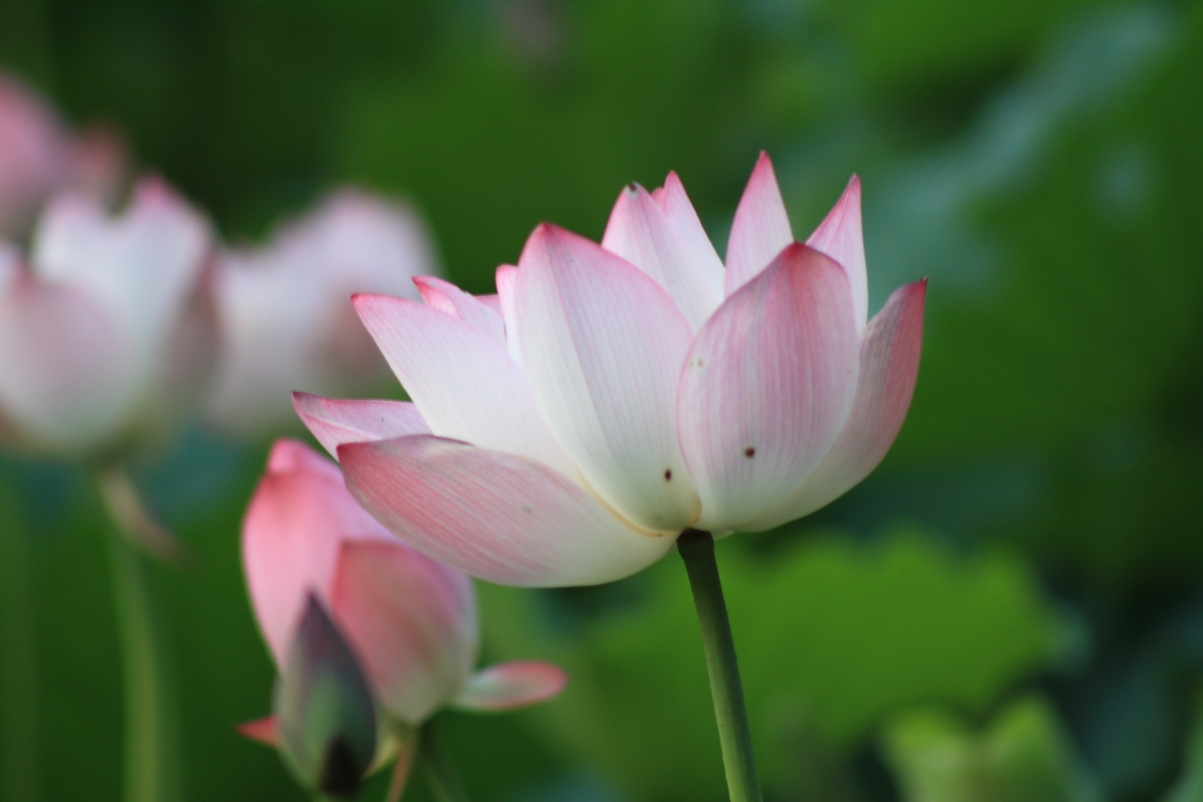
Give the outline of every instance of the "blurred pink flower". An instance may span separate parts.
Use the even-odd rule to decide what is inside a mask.
[[[8,438],[33,449],[60,454],[107,454],[159,438],[192,404],[208,375],[215,351],[215,312],[204,270],[210,247],[210,230],[205,220],[158,178],[139,183],[127,210],[111,219],[94,198],[72,193],[56,196],[39,220],[27,265],[12,247],[0,245],[0,425]]]
[[[878,465],[901,427],[912,396],[919,359],[926,282],[900,287],[871,321],[867,319],[867,287],[857,178],[805,245],[795,243],[770,161],[761,155],[734,218],[724,269],[675,173],[654,194],[632,184],[619,195],[601,245],[544,223],[529,237],[518,264],[497,269],[497,297],[475,298],[439,280],[418,280],[426,305],[375,295],[357,295],[356,308],[414,405],[338,401],[298,395],[293,402],[311,430],[339,458],[351,492],[385,525],[417,549],[487,580],[513,585],[574,585],[609,581],[634,573],[664,555],[684,528],[758,531],[804,516],[843,494]]]
[[[101,199],[111,199],[120,188],[125,172],[124,146],[116,134],[99,127],[78,135],[67,130],[55,110],[21,82],[10,75],[0,72],[0,236],[19,234],[31,222],[41,205],[54,193],[68,189],[81,190]]]
[[[475,593],[471,578],[404,545],[358,505],[346,488],[337,466],[296,440],[278,440],[272,450],[266,472],[253,497],[243,524],[243,561],[254,613],[278,668],[286,667],[293,638],[311,592],[330,611],[332,618],[356,655],[380,705],[395,719],[416,726],[444,704],[479,710],[502,710],[531,704],[557,695],[566,680],[560,668],[541,662],[507,662],[473,674],[479,639]]]
[[[222,318],[223,348],[217,378],[205,405],[208,420],[219,429],[241,435],[270,434],[296,425],[289,402],[291,390],[299,389],[322,394],[341,394],[371,391],[387,374],[386,365],[354,314],[349,297],[358,290],[418,298],[411,277],[438,271],[433,244],[422,220],[410,207],[346,188],[328,198],[313,212],[280,228],[266,247],[252,251],[231,250],[223,255],[218,269],[217,288]]]

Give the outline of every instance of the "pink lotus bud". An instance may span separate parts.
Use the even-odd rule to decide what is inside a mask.
[[[127,209],[110,218],[96,200],[80,194],[61,194],[48,205],[36,229],[27,266],[10,248],[0,259],[0,414],[6,435],[19,443],[48,453],[80,455],[126,448],[162,437],[193,402],[213,363],[217,322],[205,270],[211,235],[207,222],[158,178],[140,182]]]
[[[410,207],[347,188],[333,195],[311,213],[278,229],[267,246],[255,251],[231,251],[223,255],[218,268],[217,289],[221,306],[223,351],[216,381],[206,404],[207,417],[217,428],[243,436],[275,433],[295,425],[289,401],[293,389],[324,394],[364,392],[373,389],[388,374],[384,361],[356,318],[349,297],[361,290],[418,298],[411,277],[438,269],[432,243],[423,221]]]
[[[361,508],[347,490],[337,466],[297,441],[278,440],[272,451],[266,473],[254,495],[243,523],[243,561],[255,615],[278,667],[284,669],[310,592],[324,605],[363,668],[377,701],[392,716],[415,726],[444,704],[479,709],[495,709],[533,703],[556,695],[565,683],[560,669],[543,663],[508,663],[473,675],[479,640],[475,593],[469,577],[404,545]]]
[[[25,230],[42,204],[54,193],[68,189],[81,189],[100,199],[111,199],[120,188],[125,170],[125,150],[120,138],[110,131],[96,129],[79,136],[67,130],[55,110],[16,78],[0,71],[0,236],[14,235]]]
[[[762,154],[736,213],[723,266],[675,173],[651,194],[634,183],[621,192],[600,245],[545,223],[530,236],[517,265],[498,268],[496,297],[475,298],[443,282],[421,282],[424,303],[379,295],[356,295],[355,308],[414,404],[339,401],[298,395],[295,407],[315,435],[340,461],[352,493],[388,528],[416,548],[478,577],[511,585],[582,585],[614,580],[643,569],[671,549],[677,534],[690,527],[717,533],[765,530],[807,514],[842,495],[878,465],[902,426],[917,377],[926,282],[900,287],[870,321],[857,178],[805,244],[795,242],[770,161]]]

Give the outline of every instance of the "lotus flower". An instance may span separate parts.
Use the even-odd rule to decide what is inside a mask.
[[[96,456],[159,438],[191,404],[208,375],[215,351],[215,315],[204,271],[210,246],[210,231],[206,222],[158,178],[141,181],[126,211],[111,219],[93,197],[71,193],[54,198],[40,219],[27,265],[13,247],[0,246],[0,422],[9,439],[46,453]]]
[[[119,189],[124,171],[125,156],[122,144],[112,133],[101,129],[93,129],[80,136],[68,131],[53,108],[15,78],[0,72],[0,236],[17,234],[31,221],[41,205],[55,192],[72,188],[86,191],[100,198],[108,198]]]
[[[296,396],[293,403],[316,437],[338,457],[352,493],[388,528],[416,548],[476,576],[511,585],[575,585],[617,580],[659,559],[687,527],[723,533],[768,529],[816,510],[851,488],[880,462],[900,429],[912,395],[919,361],[925,281],[898,288],[872,320],[867,319],[868,298],[857,178],[805,244],[795,243],[770,161],[762,154],[736,211],[723,268],[676,174],[652,194],[633,184],[621,192],[600,245],[545,223],[529,237],[518,264],[497,269],[497,297],[475,298],[436,278],[416,280],[426,304],[376,295],[356,295],[355,308],[414,403],[409,405]]]
[[[421,219],[408,207],[353,190],[342,190],[329,198],[312,213],[279,229],[267,246],[259,250],[226,252],[219,263],[216,286],[221,308],[223,350],[216,380],[205,407],[209,421],[221,430],[244,436],[277,432],[295,423],[290,404],[290,392],[296,388],[324,394],[356,393],[372,390],[388,372],[384,362],[355,316],[349,300],[355,290],[418,297],[410,278],[437,270],[432,242]]]
[[[559,693],[566,679],[558,667],[538,662],[508,662],[473,674],[479,640],[475,592],[469,577],[404,545],[358,505],[345,486],[337,466],[296,440],[279,440],[271,451],[266,473],[254,495],[244,520],[242,548],[245,572],[255,615],[277,667],[284,671],[289,664],[294,641],[311,597],[322,603],[354,653],[378,703],[393,722],[415,727],[444,704],[478,710],[502,710],[541,701]]]

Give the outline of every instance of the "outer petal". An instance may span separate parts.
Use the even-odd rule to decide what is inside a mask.
[[[496,341],[467,322],[433,308],[386,296],[357,295],[354,300],[357,311],[393,370],[435,435],[465,440],[476,445],[542,461],[570,475],[576,474],[573,464],[541,418],[527,378]]]
[[[275,747],[279,746],[279,721],[274,715],[237,725],[236,729],[242,736],[268,746]]]
[[[704,247],[710,250],[712,261],[696,256],[697,245],[693,230],[688,224],[674,226],[660,204],[639,185],[631,184],[622,191],[612,211],[602,244],[604,248],[634,264],[654,279],[668,292],[696,332],[722,301],[722,267],[707,240]],[[683,232],[688,239],[680,238]]]
[[[419,550],[475,576],[498,583],[521,586],[561,586],[595,584],[627,577],[656,561],[673,546],[674,538],[643,535],[628,527],[568,478],[540,463],[433,436],[412,436],[374,443],[344,444],[338,452],[349,487],[362,504],[392,531]]]
[[[308,429],[327,451],[337,458],[337,447],[343,443],[381,440],[415,434],[430,434],[430,429],[413,403],[384,400],[337,400],[299,392],[293,392],[293,406]]]
[[[297,441],[278,441],[269,459],[268,472],[260,481],[243,521],[242,547],[244,568],[257,621],[278,666],[283,666],[309,590],[314,589],[323,599],[328,595],[340,543],[345,537],[374,538],[390,541],[393,536],[356,503],[341,480],[337,467]]]
[[[864,331],[860,348],[860,376],[853,410],[839,437],[825,458],[806,480],[800,492],[786,505],[746,527],[753,531],[767,529],[809,514],[836,499],[862,480],[880,463],[900,430],[911,401],[919,367],[926,285],[924,280],[897,289]]]
[[[128,422],[132,360],[121,332],[109,315],[90,298],[72,288],[45,284],[13,268],[8,290],[0,299],[0,417],[13,438],[33,447],[56,453],[77,453],[107,444],[120,435]]]
[[[854,175],[850,180],[842,196],[824,220],[807,241],[808,245],[825,254],[843,266],[849,278],[858,330],[863,332],[867,319],[868,295],[866,264],[862,228],[860,179]]]
[[[734,218],[728,242],[725,281],[725,293],[727,298],[766,268],[786,246],[793,242],[793,235],[771,162],[766,153],[762,152],[742,197]]]
[[[441,278],[426,276],[413,278],[414,283],[426,304],[460,318],[494,339],[503,347],[505,346],[505,326],[501,314],[490,305]]]
[[[476,673],[454,699],[453,704],[459,707],[481,711],[501,711],[532,705],[554,697],[562,691],[567,682],[567,676],[563,670],[553,664],[535,661],[516,661],[496,665]]]
[[[382,705],[392,713],[411,724],[418,724],[449,698],[468,680],[474,663],[479,635],[474,590],[469,577],[412,549],[394,538],[386,541],[347,541],[342,544],[330,596],[334,617],[355,648]]]
[[[851,411],[857,381],[858,345],[847,278],[838,264],[807,246],[794,244],[785,250],[766,270],[729,298],[699,334],[682,373],[678,406],[682,449],[703,502],[703,515],[697,526],[709,530],[739,529],[794,496],[807,474],[827,453]]]
[[[529,238],[520,260],[515,297],[522,361],[544,418],[590,483],[618,511],[644,529],[678,532],[696,519],[700,508],[677,443],[674,404],[677,378],[692,337],[688,323],[666,293],[643,272],[594,243],[544,223]]]

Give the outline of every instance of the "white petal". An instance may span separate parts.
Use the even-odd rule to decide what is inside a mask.
[[[524,365],[544,418],[594,488],[625,517],[653,531],[679,531],[695,520],[700,508],[677,444],[675,402],[677,379],[692,337],[688,324],[669,296],[648,275],[594,243],[544,223],[531,235],[520,260],[514,299]]]
[[[458,317],[485,333],[504,347],[506,342],[504,321],[500,313],[488,304],[442,279],[430,276],[414,277],[414,283],[426,304]]]
[[[762,152],[746,187],[735,215],[728,242],[724,294],[728,297],[766,268],[793,239],[791,228],[769,156]]]
[[[496,269],[495,280],[498,302],[505,326],[507,352],[516,363],[521,364],[521,350],[519,345],[514,306],[514,288],[517,277],[517,267],[509,265],[502,265]]]
[[[474,445],[539,460],[570,476],[576,476],[575,466],[541,418],[527,378],[495,340],[467,322],[433,308],[402,299],[371,295],[356,295],[353,301],[362,321],[434,434],[470,442]]]
[[[716,273],[713,265],[719,261],[710,248],[714,263],[698,258],[688,247],[693,241],[683,241],[659,203],[639,185],[631,184],[622,191],[612,211],[601,246],[643,270],[666,290],[689,322],[693,331],[697,331],[723,300],[721,263]],[[678,227],[692,234],[687,223]]]

